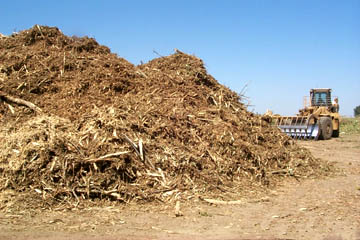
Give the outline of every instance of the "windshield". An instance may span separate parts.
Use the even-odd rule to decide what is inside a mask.
[[[329,105],[331,104],[331,100],[330,97],[327,92],[318,92],[314,93],[312,101],[313,105],[324,106]]]

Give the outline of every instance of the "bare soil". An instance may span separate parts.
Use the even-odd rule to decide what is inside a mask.
[[[185,202],[181,202],[181,209],[183,216],[176,217],[174,213],[174,206],[157,204],[134,205],[73,210],[33,210],[25,209],[19,212],[0,213],[0,239],[22,240],[27,239],[139,239],[289,239],[360,239],[360,135],[341,135],[341,138],[324,141],[314,141],[298,142],[298,144],[310,150],[314,156],[334,163],[337,169],[335,176],[312,179],[299,180],[287,178],[282,184],[274,189],[254,195],[254,198],[242,198],[240,204],[232,205],[218,205],[210,204],[201,200]]]

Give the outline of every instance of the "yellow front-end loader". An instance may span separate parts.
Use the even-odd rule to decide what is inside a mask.
[[[334,137],[338,137],[340,128],[339,124],[340,120],[338,98],[336,97],[332,99],[331,94],[331,89],[327,88],[319,88],[315,89],[311,89],[309,97],[304,98],[304,108],[299,110],[299,113],[295,116],[284,116],[274,115],[271,113],[267,113],[264,115],[264,119],[270,120],[281,129],[281,131],[294,138],[299,139],[313,139],[317,140],[319,139],[326,140]]]

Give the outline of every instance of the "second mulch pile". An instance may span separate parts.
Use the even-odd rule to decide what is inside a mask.
[[[172,55],[155,59],[143,65],[135,66],[112,53],[107,47],[99,45],[94,39],[70,37],[64,35],[56,28],[35,25],[33,28],[0,39],[0,138],[1,142],[0,163],[0,191],[10,189],[27,194],[37,195],[40,200],[49,204],[62,202],[77,203],[93,199],[129,201],[135,200],[142,201],[188,199],[196,196],[227,197],[247,187],[272,184],[281,176],[292,176],[301,177],[319,174],[325,165],[312,157],[308,151],[299,147],[288,137],[253,113],[247,111],[239,95],[220,84],[206,72],[203,62],[199,58],[177,51]],[[35,109],[15,99],[34,104]]]

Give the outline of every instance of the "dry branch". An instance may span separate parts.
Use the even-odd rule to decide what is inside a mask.
[[[122,134],[122,135],[126,141],[130,144],[135,151],[136,154],[145,165],[146,163],[150,165],[150,167],[154,169],[155,168],[153,164],[148,160],[146,159],[142,141],[140,138],[139,142],[139,146],[135,143],[127,136],[124,134]]]
[[[5,92],[0,91],[0,99],[3,99],[5,101],[12,102],[17,104],[26,106],[31,109],[35,112],[40,113],[42,112],[42,110],[34,104],[30,102],[19,98],[13,97],[4,93]]]
[[[118,152],[105,155],[97,158],[88,159],[85,161],[90,162],[94,162],[104,160],[109,160],[109,159],[114,157],[118,157],[125,154],[129,153],[129,151],[126,151],[122,152]]]
[[[243,204],[244,202],[240,200],[226,201],[219,200],[213,199],[201,199],[204,200],[204,201],[212,204],[225,205],[234,205]]]

